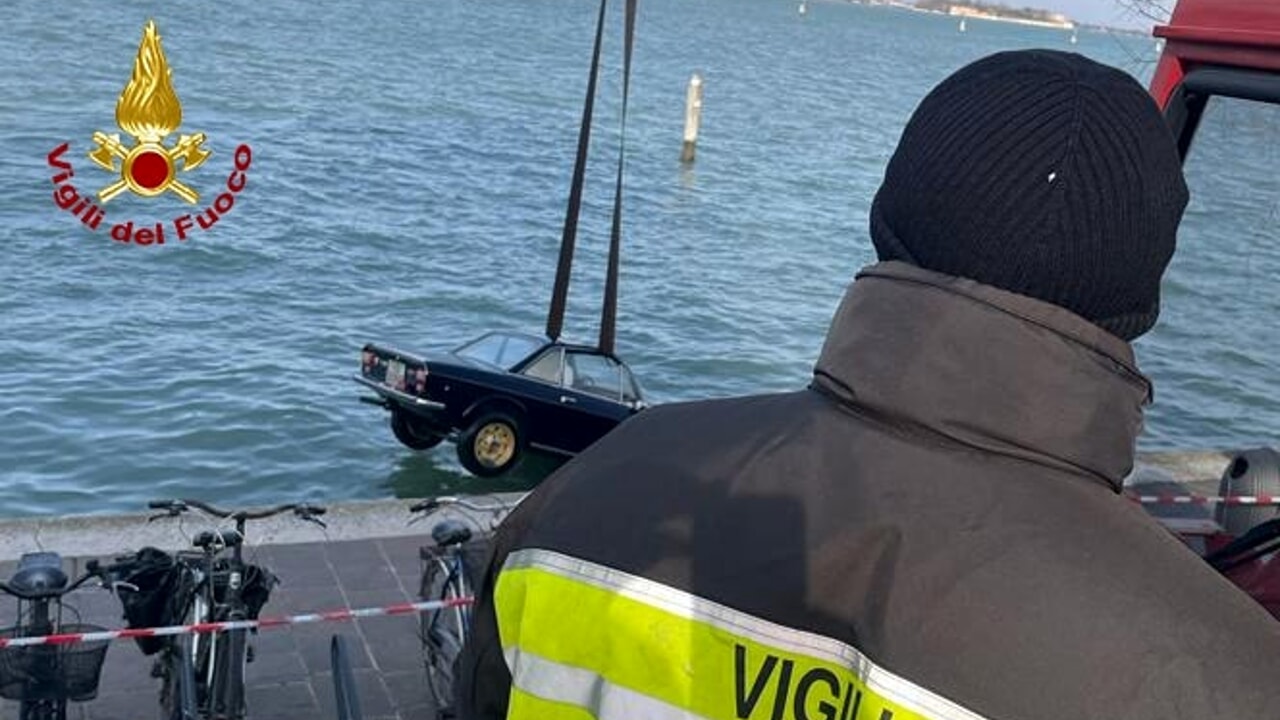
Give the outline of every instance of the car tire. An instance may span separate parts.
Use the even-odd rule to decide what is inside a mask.
[[[489,411],[480,413],[458,440],[456,448],[459,461],[467,471],[478,477],[496,477],[514,468],[523,455],[525,444],[524,432],[518,420],[510,414],[497,411]]]
[[[444,436],[430,429],[425,422],[402,410],[394,409],[391,412],[390,424],[393,434],[397,440],[407,447],[414,450],[426,450],[434,447],[444,440]]]

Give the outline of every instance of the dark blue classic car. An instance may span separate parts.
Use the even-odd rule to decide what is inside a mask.
[[[490,332],[448,353],[422,356],[370,343],[361,352],[361,372],[353,378],[379,396],[368,401],[389,409],[392,433],[403,445],[416,450],[428,449],[447,439],[455,442],[460,463],[470,472],[483,478],[499,475],[514,467],[529,447],[568,457],[578,453],[645,406],[640,389],[628,367],[614,355],[589,346],[566,344],[524,333]]]

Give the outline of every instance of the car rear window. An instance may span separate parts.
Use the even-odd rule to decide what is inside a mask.
[[[509,370],[518,363],[525,359],[542,345],[541,341],[527,336],[502,333],[490,333],[456,350],[457,355],[487,363]]]
[[[542,345],[541,341],[522,336],[509,336],[501,351],[500,351],[497,364],[509,370],[518,363],[526,359]]]

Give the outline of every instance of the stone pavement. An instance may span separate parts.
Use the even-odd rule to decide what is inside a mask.
[[[293,720],[336,717],[329,652],[331,635],[339,632],[348,638],[363,715],[367,719],[434,719],[434,708],[427,688],[416,615],[302,625],[263,630],[252,641],[256,658],[246,669],[248,716],[254,720]],[[371,607],[416,600],[421,569],[418,548],[430,539],[425,535],[343,541],[263,546],[246,550],[252,562],[266,566],[282,579],[262,613],[264,617],[346,608]],[[159,717],[159,680],[150,677],[152,658],[143,656],[133,641],[117,641],[110,646],[103,668],[98,696],[94,701],[69,706],[68,718],[79,720],[133,720]],[[68,604],[78,609],[83,621],[111,628],[123,627],[119,601],[104,590],[86,587],[67,597]],[[0,623],[13,624],[16,602],[0,595]],[[18,718],[18,704],[0,701],[0,718]],[[64,569],[78,575],[84,568],[84,559],[64,560]],[[0,577],[10,577],[16,562],[0,562]]]

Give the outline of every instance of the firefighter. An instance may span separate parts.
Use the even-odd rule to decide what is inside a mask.
[[[1128,344],[1156,323],[1161,282],[1188,197],[1176,145],[1152,99],[1130,75],[1073,54],[1022,50],[992,55],[959,70],[926,95],[906,126],[871,208],[871,237],[880,262],[860,270],[837,310],[808,387],[796,392],[658,406],[633,417],[544,482],[501,528],[459,675],[459,715],[471,719],[1070,720],[1264,719],[1280,717],[1280,625],[1120,494],[1153,389]]]

